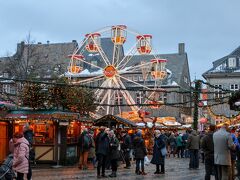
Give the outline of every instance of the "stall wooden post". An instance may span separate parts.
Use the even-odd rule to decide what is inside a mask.
[[[54,122],[55,130],[54,145],[54,159],[57,163],[58,166],[59,164],[59,150],[60,148],[58,140],[59,128],[59,123],[55,121]]]
[[[66,165],[66,160],[67,144],[67,126],[63,125],[60,125],[59,127],[60,133],[60,137],[61,141],[60,146],[60,164],[62,165]]]

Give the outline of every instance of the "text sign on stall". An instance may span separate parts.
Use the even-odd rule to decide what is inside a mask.
[[[69,124],[69,122],[64,122],[63,121],[59,122],[59,125],[62,126],[68,126]]]
[[[79,114],[75,113],[77,114],[69,113],[63,113],[65,114],[61,113],[56,113],[52,115],[52,117],[57,119],[60,120],[75,120],[79,119]]]

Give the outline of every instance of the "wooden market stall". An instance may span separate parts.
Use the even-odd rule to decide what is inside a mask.
[[[8,144],[10,137],[11,132],[12,134],[11,122],[5,120],[4,118],[10,109],[14,109],[15,107],[15,105],[11,103],[4,101],[0,101],[0,162],[1,162],[5,159],[9,152],[9,149]]]
[[[121,128],[128,127],[136,127],[136,124],[133,122],[127,119],[122,118],[118,116],[111,115],[109,114],[110,115],[106,115],[100,118],[95,120],[94,123],[95,126],[103,126],[108,127],[110,128],[114,126],[115,128],[119,128],[121,125]]]
[[[55,163],[63,165],[69,164],[69,162],[72,162],[77,159],[78,155],[77,145],[78,137],[81,132],[82,127],[91,124],[83,118],[77,113],[45,110],[40,110],[36,111],[30,110],[23,110],[19,111],[12,111],[5,116],[5,120],[12,121],[13,132],[23,132],[23,127],[27,122],[34,133],[34,140],[33,145],[35,150],[36,156],[36,161],[40,163]]]

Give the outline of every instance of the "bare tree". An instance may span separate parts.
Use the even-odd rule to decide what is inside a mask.
[[[37,76],[38,69],[42,66],[40,63],[40,54],[37,49],[37,47],[32,39],[30,32],[27,36],[25,41],[22,41],[19,45],[18,43],[17,52],[12,56],[8,56],[6,62],[6,72],[10,72],[11,76],[12,76],[19,79],[31,79]]]

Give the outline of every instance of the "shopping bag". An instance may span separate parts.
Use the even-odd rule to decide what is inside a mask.
[[[144,165],[149,165],[150,163],[150,161],[148,157],[146,155],[144,158]]]
[[[162,156],[166,156],[167,155],[167,151],[166,147],[163,147],[161,150],[161,152]]]

